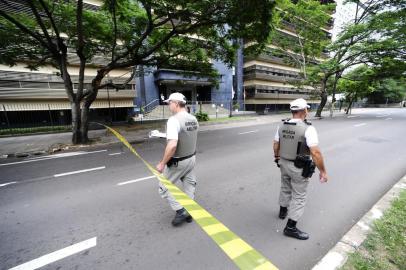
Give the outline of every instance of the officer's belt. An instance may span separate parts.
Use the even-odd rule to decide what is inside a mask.
[[[294,162],[295,160],[296,159],[291,160],[293,159],[288,159],[281,157],[281,159],[288,161]]]
[[[185,160],[192,157],[197,153],[195,151],[194,153],[183,157],[172,157],[170,160],[170,162],[177,162]]]
[[[288,159],[281,157],[281,159],[288,161],[295,162],[296,159]],[[307,155],[305,156],[310,158],[310,155]]]

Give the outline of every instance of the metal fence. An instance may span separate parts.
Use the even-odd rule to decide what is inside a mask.
[[[239,109],[238,105],[236,105],[235,101],[228,100],[226,101],[219,101],[215,102],[211,101],[205,101],[187,102],[186,106],[188,110],[191,114],[196,114],[200,112],[208,115],[210,119],[215,119],[220,118],[227,117],[231,115],[240,115],[246,113]],[[167,104],[158,103],[154,102],[153,106],[151,105],[142,109],[141,112],[134,117],[134,121],[146,121],[161,120],[168,119],[172,115],[169,109]]]
[[[70,110],[52,110],[52,108],[48,108],[48,110],[31,110],[8,111],[4,105],[0,105],[0,130],[14,130],[17,134],[19,129],[32,129],[42,127],[63,127],[68,128],[71,126],[72,118]],[[100,122],[107,123],[124,122],[128,120],[128,116],[131,114],[132,108],[113,107],[109,108],[95,109],[90,109],[89,114],[89,122]]]

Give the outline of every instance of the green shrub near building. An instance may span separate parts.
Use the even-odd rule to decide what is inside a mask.
[[[199,122],[208,121],[209,121],[209,117],[207,113],[202,112],[198,112],[194,114],[196,115],[195,116]]]

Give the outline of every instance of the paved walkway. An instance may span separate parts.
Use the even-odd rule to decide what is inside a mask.
[[[0,138],[0,158],[15,157],[20,157],[53,153],[59,151],[71,149],[84,148],[89,146],[118,143],[117,139],[108,130],[103,129],[99,130],[91,130],[88,134],[90,140],[90,144],[82,145],[72,145],[71,140],[72,132],[63,133],[41,134],[24,136],[6,137]],[[227,128],[248,126],[260,124],[265,124],[278,122],[285,118],[290,117],[290,113],[282,114],[246,116],[240,117],[236,120],[213,122],[200,122],[200,131]],[[164,132],[165,126],[165,122],[149,123],[135,124],[131,126],[112,126],[117,130],[131,143],[142,143],[147,139],[150,131],[156,129]],[[328,118],[329,112],[326,111],[321,115]],[[335,116],[343,115],[343,112],[339,113],[335,112]]]

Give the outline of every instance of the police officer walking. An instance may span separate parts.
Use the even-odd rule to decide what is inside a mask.
[[[281,186],[279,198],[280,209],[279,214],[279,218],[284,219],[288,216],[288,220],[284,231],[284,235],[302,240],[308,239],[309,235],[296,227],[296,223],[302,215],[304,211],[309,180],[313,173],[316,165],[320,173],[319,178],[321,183],[327,182],[328,178],[324,164],[323,157],[318,145],[318,137],[316,129],[306,119],[308,112],[308,108],[310,107],[304,99],[300,98],[290,102],[290,108],[292,115],[292,119],[283,120],[283,124],[278,127],[275,136],[273,146],[275,161],[281,172]]]
[[[169,180],[174,183],[182,180],[184,192],[191,198],[194,198],[196,183],[196,179],[194,170],[196,159],[195,159],[198,128],[198,122],[196,118],[187,112],[186,107],[186,99],[184,95],[180,93],[173,93],[164,102],[168,103],[170,111],[173,115],[168,119],[166,133],[167,143],[164,154],[162,159],[156,167],[157,170],[162,173]],[[162,197],[167,199],[171,207],[176,213],[172,223],[173,226],[178,226],[185,222],[191,223],[192,218],[186,210],[179,204],[161,182],[159,185],[159,192]]]

